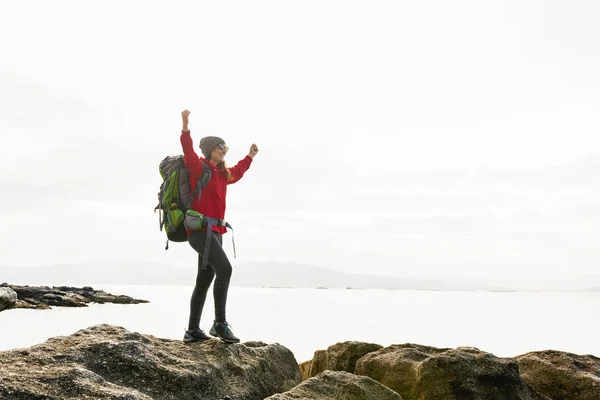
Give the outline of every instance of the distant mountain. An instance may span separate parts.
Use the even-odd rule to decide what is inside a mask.
[[[347,273],[317,266],[292,263],[272,262],[239,264],[234,267],[231,284],[235,286],[250,287],[319,288],[387,289],[467,291],[474,290],[505,291],[526,290],[541,291],[573,291],[600,292],[600,275],[572,275],[568,277],[546,277],[533,282],[525,280],[497,281],[494,285],[460,282],[460,278],[426,279]],[[16,267],[0,266],[0,283],[27,285],[181,285],[190,286],[194,284],[196,276],[196,266],[185,267],[153,262],[109,260],[79,264],[70,264],[28,267]]]
[[[235,286],[254,287],[286,287],[301,288],[305,287],[316,288],[397,289],[446,290],[486,290],[501,289],[487,286],[425,279],[407,279],[396,277],[361,274],[352,274],[315,266],[290,263],[266,262],[236,265],[231,284]],[[5,282],[15,284],[44,285],[94,285],[105,284],[134,285],[194,285],[196,271],[195,267],[185,268],[160,263],[121,261],[101,261],[83,264],[42,266],[32,267],[12,267],[0,266],[0,283]]]
[[[232,284],[240,286],[285,287],[309,287],[373,289],[411,289],[434,290],[483,290],[492,288],[487,286],[423,279],[408,279],[396,277],[346,273],[321,267],[290,263],[264,262],[260,263],[253,263],[237,266],[232,278]]]

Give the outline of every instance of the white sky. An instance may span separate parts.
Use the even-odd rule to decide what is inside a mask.
[[[196,143],[207,133],[224,137],[230,146],[229,165],[244,157],[253,141],[261,148],[250,172],[229,190],[227,216],[236,230],[237,263],[265,260],[309,263],[351,272],[435,277],[448,275],[487,280],[598,273],[600,223],[600,73],[600,3],[592,1],[423,1],[280,1],[138,2],[25,1],[0,3],[0,158],[2,195],[0,244],[2,265],[29,265],[109,259],[151,260],[186,265],[196,262],[190,247],[176,244],[164,252],[164,236],[152,211],[160,181],[157,165],[165,155],[179,153],[180,110],[190,108],[192,135]],[[232,255],[230,237],[226,237],[226,250]]]

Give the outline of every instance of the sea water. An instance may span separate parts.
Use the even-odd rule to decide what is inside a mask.
[[[279,343],[292,351],[299,363],[312,358],[314,351],[342,341],[353,340],[382,344],[413,343],[439,347],[471,346],[505,358],[537,350],[550,349],[600,356],[600,293],[572,292],[515,292],[319,289],[265,288],[247,288],[231,286],[229,291],[227,317],[236,335],[244,341],[256,340],[268,343]],[[83,328],[102,323],[121,326],[129,330],[164,338],[181,340],[188,322],[190,296],[193,288],[186,286],[123,286],[101,285],[95,288],[114,294],[123,294],[151,301],[146,304],[127,305],[115,304],[93,304],[84,308],[55,307],[51,310],[34,310],[16,309],[0,312],[0,350],[26,347],[42,342],[51,337],[69,335]],[[214,317],[212,291],[207,298],[201,323],[203,330],[208,331]]]

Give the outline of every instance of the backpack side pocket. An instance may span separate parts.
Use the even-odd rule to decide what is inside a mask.
[[[204,221],[204,216],[200,213],[191,209],[186,212],[184,221],[184,225],[186,229],[192,231],[199,230],[203,227]]]

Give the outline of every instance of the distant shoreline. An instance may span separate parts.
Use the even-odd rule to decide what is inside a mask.
[[[5,307],[0,308],[0,311],[5,311],[13,309],[24,309],[47,310],[53,307],[87,307],[90,303],[136,304],[149,303],[149,300],[136,299],[126,295],[116,295],[108,293],[103,290],[97,290],[88,285],[82,287],[68,286],[41,286],[21,285],[2,283],[0,289],[7,290],[11,293],[14,298],[10,302],[10,304],[3,304]]]
[[[360,290],[378,289],[393,290],[450,291],[455,292],[486,291],[496,293],[531,292],[600,292],[600,276],[574,278],[570,281],[560,280],[556,277],[534,282],[516,279],[511,282],[472,283],[475,278],[463,279],[456,277],[441,277],[436,279],[398,276],[384,276],[365,274],[349,273],[317,266],[291,263],[262,262],[258,263],[236,265],[231,280],[230,286],[264,288],[318,288]],[[113,285],[174,286],[192,286],[195,281],[196,268],[182,268],[166,264],[116,260],[118,261],[103,261],[81,264],[71,264],[29,267],[14,267],[0,266],[0,276],[2,281],[33,285],[43,285],[54,284],[58,285],[91,284],[99,286]]]
[[[301,289],[324,290],[336,290],[345,291],[349,290],[356,291],[387,291],[391,292],[396,291],[445,292],[482,293],[480,292],[495,293],[600,293],[600,290],[546,290],[524,289],[505,290],[501,289],[455,289],[401,288],[382,288],[342,287],[321,287],[299,286],[275,286],[241,285],[231,284],[230,287],[246,289],[264,289],[297,290]],[[23,286],[43,286],[54,287],[65,286],[82,287],[86,286],[101,287],[134,287],[138,286],[143,287],[186,287],[193,288],[193,282],[188,284],[179,283],[173,284],[133,283],[100,283],[87,285],[79,283],[71,283],[67,285],[52,284],[22,285]]]

